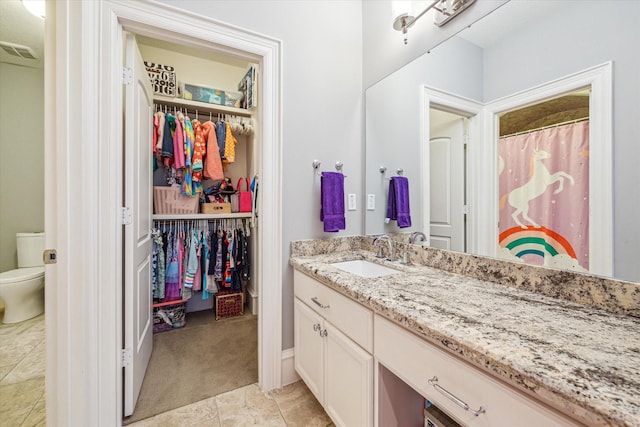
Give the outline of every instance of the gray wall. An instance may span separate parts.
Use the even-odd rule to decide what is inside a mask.
[[[614,215],[614,277],[640,282],[640,264],[637,259],[640,252],[640,226],[637,221],[640,210],[640,194],[637,187],[640,182],[640,170],[638,163],[640,156],[640,56],[638,52],[640,41],[640,1],[568,1],[552,16],[530,26],[484,51],[484,101],[490,101],[529,88],[608,61],[613,61],[613,187]]]
[[[0,272],[17,268],[15,232],[44,231],[44,225],[44,123],[44,76],[42,68],[32,68],[1,62],[0,67]]]
[[[377,208],[373,211],[366,211],[365,232],[371,234],[418,231],[422,231],[422,213],[420,203],[422,192],[420,178],[421,161],[420,152],[421,98],[422,84],[471,99],[478,100],[482,98],[482,49],[458,37],[454,37],[430,52],[418,58],[366,90],[366,193],[375,195]],[[389,183],[378,170],[381,165],[388,167],[386,177],[396,175],[396,169],[402,167],[409,182],[412,224],[412,228],[398,229],[395,221],[385,225],[386,203]]]
[[[362,10],[360,1],[208,1],[164,0],[168,4],[229,23],[282,40],[283,44],[283,111],[283,265],[283,349],[293,347],[293,304],[292,269],[288,264],[290,240],[361,234],[363,228],[360,197],[357,211],[347,212],[347,229],[338,233],[324,233],[319,218],[319,177],[315,176],[311,163],[315,159],[322,161],[322,170],[334,170],[334,163],[339,160],[344,163],[344,173],[348,176],[345,182],[345,192],[360,194],[362,186],[363,117],[362,88]],[[270,191],[267,187],[260,191]]]
[[[402,33],[393,29],[392,24],[393,20],[391,4],[391,0],[362,1],[363,49],[363,78],[364,88],[368,88],[388,75],[414,60],[503,4],[509,0],[478,0],[461,14],[443,26],[439,27],[434,25],[432,11],[428,12],[415,23],[408,31],[408,44],[404,46]],[[412,1],[415,15],[425,9],[430,1]]]

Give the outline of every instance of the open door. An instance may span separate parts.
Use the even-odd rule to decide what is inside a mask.
[[[124,202],[124,286],[124,350],[123,355],[124,377],[124,406],[123,415],[128,416],[133,413],[151,355],[153,345],[152,328],[152,309],[151,268],[152,240],[151,232],[152,174],[151,151],[153,100],[151,85],[134,36],[129,33],[126,38],[125,71],[125,91]]]

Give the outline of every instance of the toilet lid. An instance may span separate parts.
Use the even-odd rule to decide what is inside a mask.
[[[0,284],[4,284],[10,282],[16,282],[34,279],[44,274],[44,266],[35,267],[21,268],[8,271],[0,273]]]

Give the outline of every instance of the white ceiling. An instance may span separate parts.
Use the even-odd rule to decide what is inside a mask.
[[[0,41],[30,47],[34,52],[37,59],[26,59],[10,55],[0,48],[0,62],[5,62],[25,66],[37,68],[43,68],[44,64],[44,20],[37,17],[28,12],[23,6],[21,0],[0,0]]]

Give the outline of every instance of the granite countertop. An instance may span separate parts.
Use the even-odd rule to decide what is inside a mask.
[[[332,267],[331,263],[356,259],[364,259],[379,262],[370,251],[363,250],[345,250],[327,254],[290,257],[290,264],[295,268],[438,345],[588,425],[640,426],[640,318],[617,314],[584,305],[425,266],[403,266],[397,262],[381,262],[403,271],[390,276],[366,279]]]

